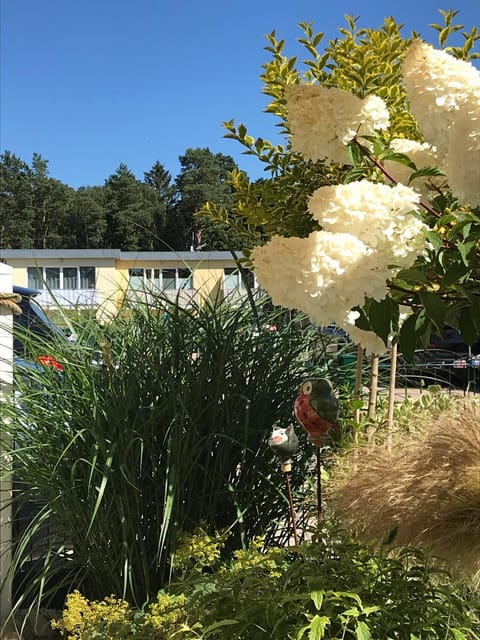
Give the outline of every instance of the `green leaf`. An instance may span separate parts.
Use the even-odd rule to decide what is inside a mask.
[[[431,322],[427,316],[425,309],[423,309],[418,313],[416,321],[415,329],[417,340],[422,344],[424,348],[427,348],[430,339],[432,326]]]
[[[416,329],[417,315],[413,314],[407,318],[400,329],[399,338],[400,349],[407,361],[412,362],[417,341],[416,336]]]
[[[350,162],[355,167],[361,163],[363,159],[363,155],[358,145],[354,141],[347,146],[347,151]]]
[[[468,256],[468,255],[473,248],[474,248],[475,244],[474,242],[464,243],[458,242],[456,246],[457,246],[459,252],[463,262],[464,262],[465,266],[469,267]]]
[[[316,590],[310,592],[310,596],[317,610],[320,610],[322,606],[324,593],[323,590]]]
[[[400,153],[387,150],[382,154],[381,159],[382,161],[387,160],[394,161],[398,163],[402,164],[416,170],[416,166],[413,162],[407,155]]]
[[[476,341],[478,336],[478,332],[471,308],[467,308],[462,310],[459,317],[458,322],[458,326],[461,333],[466,342],[471,345]]]
[[[322,640],[324,637],[326,628],[330,623],[330,618],[325,616],[321,616],[315,615],[312,620],[309,626],[310,626],[308,638],[310,640]]]
[[[425,167],[421,169],[412,173],[409,178],[409,184],[418,178],[426,177],[431,176],[440,176],[444,175],[438,168],[434,167]]]
[[[457,262],[449,265],[442,280],[442,285],[445,287],[451,286],[463,281],[468,272],[468,269],[463,262]]]
[[[386,345],[391,330],[392,312],[392,302],[387,298],[379,302],[371,300],[368,306],[368,316],[372,330],[383,340]]]
[[[443,243],[442,237],[437,233],[433,231],[429,231],[426,235],[427,240],[432,244],[433,248],[437,251],[442,247]]]
[[[420,298],[424,306],[428,318],[440,333],[442,331],[445,324],[446,309],[444,304],[438,295],[432,292],[420,292]]]
[[[363,308],[356,307],[352,310],[359,312],[359,317],[355,321],[355,326],[363,330],[367,331],[371,331],[372,329],[370,322]]]
[[[365,622],[361,621],[360,620],[357,624],[355,631],[357,640],[371,640],[372,637],[368,626]]]
[[[412,281],[416,283],[423,283],[427,282],[427,278],[424,272],[418,269],[410,268],[408,269],[404,269],[399,272],[397,277],[402,280],[408,281]]]
[[[218,621],[213,623],[205,629],[204,630],[204,635],[211,632],[223,627],[230,626],[238,624],[238,620],[232,619],[223,619],[225,620]]]

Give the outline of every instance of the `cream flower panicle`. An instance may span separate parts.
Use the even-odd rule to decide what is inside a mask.
[[[261,286],[269,291],[274,304],[305,311],[312,318],[326,317],[327,324],[335,321],[340,310],[344,311],[352,306],[342,293],[337,283],[348,279],[348,273],[367,253],[367,249],[362,242],[353,236],[346,234],[329,234],[325,232],[314,232],[307,238],[273,236],[266,245],[255,247],[251,255],[257,279]],[[356,290],[354,306],[362,300],[362,295]]]
[[[352,233],[368,246],[382,254],[384,262],[402,267],[409,266],[414,258],[422,253],[425,247],[425,240],[428,227],[411,213],[418,211],[419,195],[413,189],[402,184],[392,186],[363,180],[350,183],[321,187],[314,192],[308,202],[309,211],[325,230],[333,232]]]
[[[315,85],[292,84],[287,87],[286,95],[287,107],[287,121],[291,135],[292,149],[300,153],[309,160],[325,159],[342,164],[349,162],[346,146],[358,135],[372,135],[374,131],[389,128],[389,116],[387,108],[383,100],[377,96],[371,95],[361,99],[346,91]]]
[[[480,102],[477,111],[463,111],[459,113],[452,127],[446,161],[446,171],[450,188],[453,194],[463,202],[469,202],[473,207],[480,206]]]
[[[459,60],[442,50],[437,50],[432,46],[416,38],[407,50],[402,68],[404,82],[411,109],[427,141],[435,145],[441,154],[446,154],[449,142],[448,131],[453,125],[460,110],[467,112],[478,109],[480,101],[480,73],[470,62]]]
[[[312,321],[320,325],[327,325],[333,322],[341,324],[351,308],[363,305],[366,297],[381,301],[388,293],[387,281],[397,272],[389,267],[381,253],[374,251],[353,235],[346,233],[332,233],[325,231],[315,231],[305,238],[273,236],[267,244],[253,248],[251,257],[259,284],[270,293],[273,303],[285,307],[305,311]]]

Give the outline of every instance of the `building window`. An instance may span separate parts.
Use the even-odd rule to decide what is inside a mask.
[[[44,283],[43,273],[41,268],[33,267],[28,267],[27,270],[28,283],[28,287],[39,290],[43,289]]]
[[[28,286],[33,289],[64,290],[95,289],[96,275],[95,267],[84,266],[86,267],[27,267]]]
[[[162,269],[162,290],[177,290],[176,281],[176,269]]]
[[[95,289],[96,285],[96,276],[95,267],[87,266],[80,266],[79,271],[80,289]]]
[[[60,268],[53,267],[55,268],[47,267],[49,268],[45,268],[45,281],[47,289],[60,289]]]
[[[78,288],[78,272],[77,268],[73,267],[65,267],[63,270],[63,282],[64,288],[70,289],[74,289]]]
[[[245,283],[240,272],[238,268],[224,268],[224,291],[230,291],[238,289],[245,289]],[[250,270],[244,269],[244,277],[247,281],[249,286],[252,288],[254,287],[254,274]]]
[[[184,289],[193,289],[193,279],[192,272],[188,269],[183,268],[175,269],[153,269],[133,268],[129,270],[129,284],[130,288],[135,290],[142,289],[175,290]]]
[[[177,269],[177,289],[193,289],[193,280],[192,273],[189,269],[183,268],[185,269]]]

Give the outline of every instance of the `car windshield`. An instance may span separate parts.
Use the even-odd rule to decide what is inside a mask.
[[[24,297],[21,302],[22,313],[14,317],[14,323],[20,330],[14,333],[14,351],[21,355],[25,353],[25,347],[23,339],[22,339],[27,332],[47,340],[57,336],[66,340],[67,338],[61,329],[47,316],[43,310],[33,298],[29,297]]]

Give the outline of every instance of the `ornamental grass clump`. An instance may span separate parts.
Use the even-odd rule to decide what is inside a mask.
[[[450,570],[469,579],[478,584],[480,576],[480,415],[476,408],[458,406],[429,418],[424,415],[425,423],[417,426],[417,431],[400,439],[390,451],[382,445],[369,449],[357,448],[345,455],[330,478],[329,505],[345,526],[356,533],[361,540],[379,542],[394,534],[394,544],[421,547],[444,561]]]
[[[283,524],[288,520],[288,504],[282,479],[278,479],[267,442],[273,423],[290,423],[294,392],[310,366],[304,356],[318,339],[310,328],[304,330],[262,300],[255,305],[224,302],[185,306],[151,294],[150,304],[133,303],[103,327],[86,328],[88,343],[79,332],[78,345],[50,345],[64,370],[28,370],[14,379],[19,401],[3,407],[9,421],[4,444],[13,460],[15,487],[13,507],[32,519],[26,530],[16,530],[13,567],[15,574],[15,603],[23,609],[38,601],[48,602],[49,591],[61,599],[66,590],[81,586],[87,596],[95,599],[111,593],[140,605],[170,581],[178,531],[192,531],[205,521],[214,531],[230,530],[229,546],[242,547],[254,536],[269,531],[289,536]],[[301,453],[291,479],[294,487],[303,483],[303,464]],[[264,331],[264,325],[277,324],[277,332]]]

